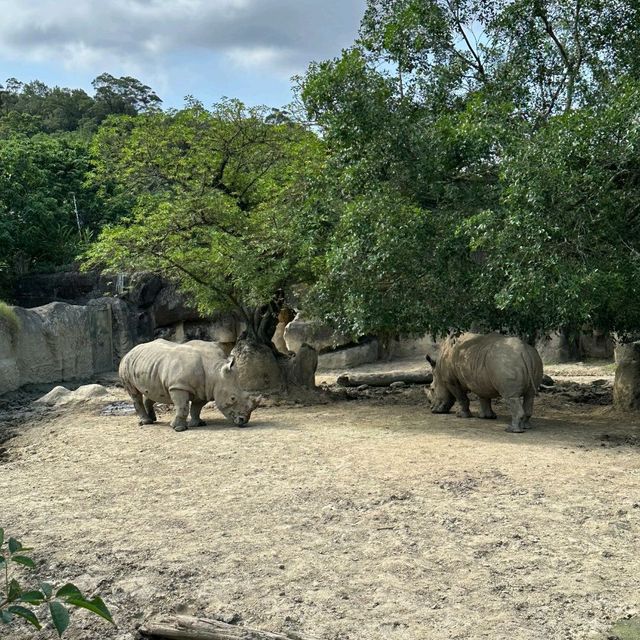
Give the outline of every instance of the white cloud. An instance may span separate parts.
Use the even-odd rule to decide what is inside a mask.
[[[152,74],[161,57],[197,50],[221,54],[239,68],[264,68],[280,75],[303,71],[309,61],[339,55],[340,49],[353,42],[366,0],[28,0],[0,0],[0,53],[8,58],[41,62],[59,58],[66,67],[80,69],[98,66],[106,70],[111,62],[120,68],[145,69]]]

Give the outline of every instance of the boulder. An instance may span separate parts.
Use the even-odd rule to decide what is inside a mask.
[[[333,351],[322,353],[318,356],[318,369],[341,369],[354,367],[362,364],[374,362],[378,360],[378,341],[373,339],[351,347],[346,347]]]
[[[535,346],[544,364],[561,363],[579,360],[579,352],[577,340],[570,339],[563,333],[559,332],[555,332],[537,341]]]
[[[580,335],[579,346],[581,357],[588,358],[609,359],[614,356],[615,344],[611,336],[606,332],[594,329],[595,330],[585,331]]]
[[[186,296],[178,291],[175,285],[171,284],[166,284],[157,294],[151,305],[149,306],[148,311],[152,319],[154,328],[161,327],[165,327],[180,322],[199,320],[203,318],[196,308],[188,303]]]
[[[439,343],[428,334],[419,338],[414,338],[402,336],[392,340],[390,344],[390,357],[395,358],[402,358],[419,356],[423,357],[428,353],[436,353],[439,348]]]
[[[35,403],[50,406],[59,406],[71,404],[82,404],[91,403],[95,401],[103,402],[111,396],[109,390],[104,386],[97,384],[90,384],[81,386],[73,392],[63,386],[57,386],[45,395],[35,401]]]
[[[350,339],[345,335],[333,331],[325,325],[315,320],[311,320],[305,319],[301,312],[298,312],[293,320],[288,323],[283,333],[285,344],[288,351],[297,352],[303,344],[308,344],[320,353],[349,343]]]

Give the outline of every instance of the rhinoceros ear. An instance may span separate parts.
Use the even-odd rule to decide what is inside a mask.
[[[436,365],[436,361],[427,354],[426,357],[427,362],[430,364],[433,369],[435,369]]]
[[[235,361],[235,356],[232,356],[229,362],[224,367],[226,371],[230,372],[234,371]]]

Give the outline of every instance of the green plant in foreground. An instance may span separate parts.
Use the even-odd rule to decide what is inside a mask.
[[[24,589],[11,574],[10,568],[13,563],[32,569],[36,568],[34,561],[23,553],[31,549],[25,548],[17,539],[10,537],[5,542],[4,529],[0,528],[0,570],[4,575],[4,587],[0,587],[0,624],[8,624],[16,617],[22,618],[40,630],[41,625],[34,609],[46,602],[54,626],[59,636],[63,634],[70,622],[69,607],[84,608],[114,624],[111,614],[102,599],[98,595],[90,599],[85,598],[79,589],[70,582],[55,590],[51,584],[42,581],[39,589]]]

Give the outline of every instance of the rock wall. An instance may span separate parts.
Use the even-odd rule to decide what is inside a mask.
[[[19,329],[13,329],[5,323],[0,323],[0,394],[8,392],[27,384],[55,382],[85,378],[94,374],[114,369],[118,350],[135,345],[135,336],[129,331],[130,327],[114,317],[123,312],[117,300],[107,299],[98,299],[89,305],[72,305],[60,302],[55,302],[31,309],[13,307],[19,321]]]

